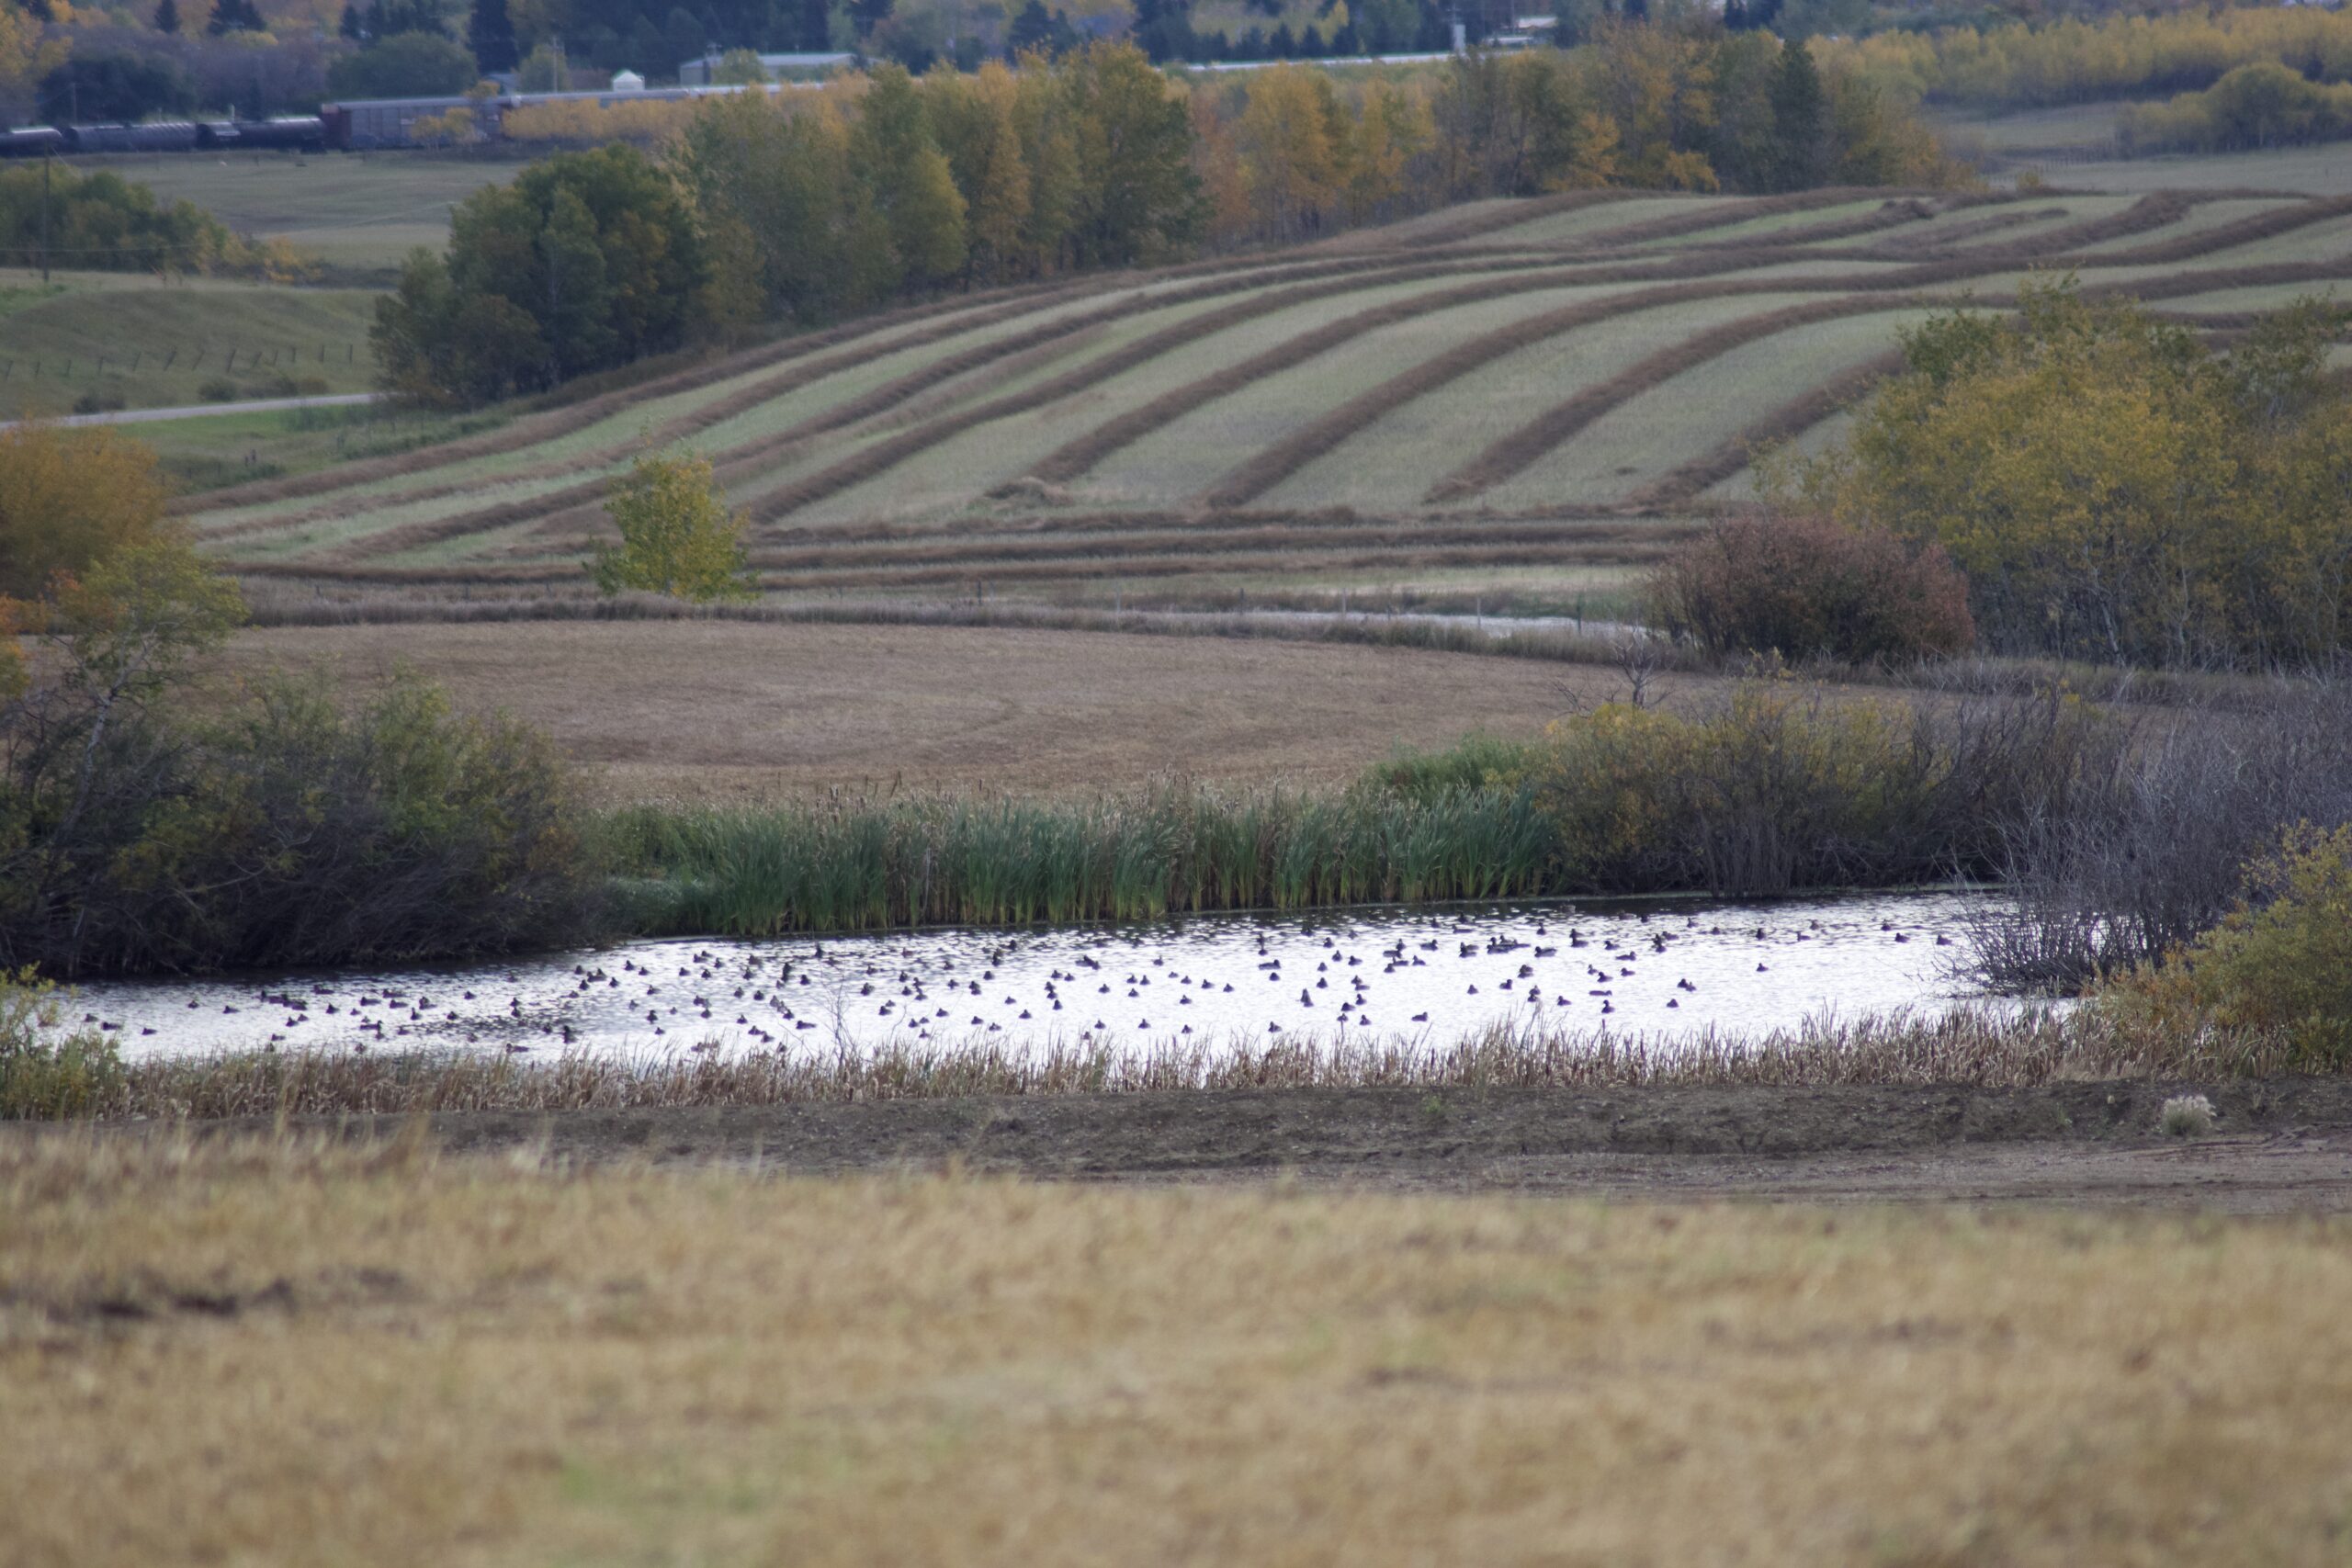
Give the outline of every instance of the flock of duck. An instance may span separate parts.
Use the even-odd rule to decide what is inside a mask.
[[[1949,982],[1949,969],[1926,955],[1954,943],[1962,925],[1957,895],[1676,912],[1496,908],[1295,919],[1204,919],[1121,930],[1063,930],[1012,936],[959,931],[729,944],[654,942],[517,967],[376,976],[326,976],[257,987],[113,985],[90,991],[84,1021],[153,1049],[459,1047],[524,1053],[583,1047],[719,1051],[1035,1039],[1091,1044],[1238,1040],[1306,1032],[1324,1037],[1459,1035],[1501,1019],[1652,1031],[1794,1022],[1818,1008],[1915,1005]]]

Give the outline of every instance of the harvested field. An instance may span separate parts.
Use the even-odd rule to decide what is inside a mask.
[[[1089,791],[1175,775],[1231,782],[1340,782],[1400,747],[1444,747],[1474,728],[1521,734],[1559,715],[1577,697],[1595,701],[1618,690],[1611,671],[1462,654],[1217,638],[925,626],[643,621],[275,628],[244,633],[221,660],[229,672],[324,668],[362,697],[403,663],[447,684],[468,705],[503,706],[545,728],[611,799],[740,800],[829,790],[960,786],[1025,793]]]
[[[754,523],[753,558],[765,590],[782,598],[997,596],[1200,604],[1345,585],[1394,592],[1573,575],[1647,559],[1693,515],[1737,500],[1758,445],[1809,437],[1883,374],[1899,326],[1964,300],[1997,308],[2037,271],[2074,270],[2086,289],[2178,301],[2199,331],[2243,331],[2245,313],[2352,280],[2352,206],[2343,197],[2211,181],[2138,194],[1819,191],[1762,198],[1589,192],[1474,207],[1288,251],[950,298],[597,389],[440,446],[189,497],[181,503],[211,551],[253,580],[434,596],[514,584],[585,593],[579,563],[604,534],[605,489],[636,451],[680,441],[702,449]],[[1581,523],[1624,519],[1610,558]]]
[[[638,1163],[584,1168],[550,1156],[542,1116],[499,1158],[435,1152],[429,1138],[11,1136],[0,1142],[0,1348],[12,1560],[35,1566],[232,1562],[996,1564],[1837,1563],[2333,1562],[2341,1555],[2351,1276],[2344,1220],[1797,1206],[1026,1182],[927,1169],[827,1181],[797,1174],[753,1131],[725,1163],[649,1170],[686,1121],[589,1117],[635,1142]],[[943,1106],[950,1141],[1033,1140],[1031,1106]],[[1248,1096],[1253,1134],[1276,1137],[1325,1108]],[[1423,1095],[1393,1110],[1436,1135],[1479,1106]],[[2194,1169],[2195,1145],[2155,1158]]]

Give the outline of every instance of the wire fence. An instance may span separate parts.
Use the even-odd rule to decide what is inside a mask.
[[[206,373],[224,377],[274,372],[288,375],[373,369],[376,360],[371,344],[354,340],[327,340],[304,343],[266,344],[202,343],[157,348],[133,346],[81,353],[11,355],[0,347],[0,384],[21,378],[96,379],[110,375],[120,377]]]

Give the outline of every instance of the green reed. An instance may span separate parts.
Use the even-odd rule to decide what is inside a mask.
[[[606,818],[605,831],[619,869],[651,890],[645,919],[656,929],[747,936],[946,924],[989,926],[1148,919],[1172,913],[1535,895],[1548,891],[1552,830],[1520,791],[1446,788],[1412,799],[1368,790],[1320,795],[1281,790],[1239,794],[1168,787],[1119,797],[1067,803],[976,798],[827,802],[777,809],[625,810]]]

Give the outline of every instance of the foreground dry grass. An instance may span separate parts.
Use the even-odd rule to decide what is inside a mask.
[[[1621,684],[1611,670],[1409,649],[1006,628],[644,620],[264,628],[242,635],[226,660],[232,671],[326,668],[350,691],[365,693],[402,662],[447,685],[466,706],[502,706],[548,729],[568,757],[592,767],[613,799],[759,800],[835,787],[1001,787],[1027,794],[1125,787],[1174,773],[1223,782],[1341,781],[1401,747],[1442,748],[1474,728],[1522,734],[1558,716],[1578,694],[1600,701]]]
[[[718,1169],[578,1175],[416,1154],[60,1138],[0,1144],[0,1466],[9,1477],[12,1562],[2335,1562],[2351,1518],[2351,1228],[2008,1213],[1608,1207],[1577,1203],[1057,1187],[944,1179],[809,1181]]]

